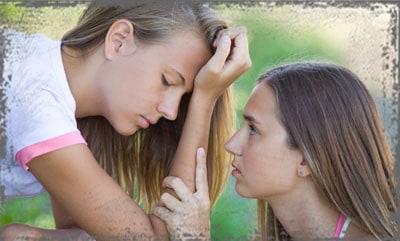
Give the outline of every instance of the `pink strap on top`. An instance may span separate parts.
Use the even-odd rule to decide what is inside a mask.
[[[343,223],[344,215],[341,213],[340,213],[337,224],[334,236],[335,238],[339,238],[341,230]]]

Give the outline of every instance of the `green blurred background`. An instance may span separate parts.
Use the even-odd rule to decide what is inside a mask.
[[[318,8],[314,6],[310,9],[303,5],[278,5],[265,3],[256,6],[218,5],[215,9],[229,21],[232,26],[246,26],[248,32],[250,51],[253,67],[234,84],[238,122],[240,126],[242,110],[257,77],[266,70],[278,64],[302,60],[324,60],[363,69],[357,64],[361,61],[375,61],[369,57],[362,56],[354,61],[353,55],[349,54],[349,35],[352,31],[346,23],[337,19],[337,12],[348,11],[344,17],[348,20],[359,15],[353,14],[361,10],[354,9],[335,8],[335,6]],[[29,32],[40,32],[57,39],[74,24],[85,6],[79,5],[68,7],[20,7],[10,3],[0,5],[1,27],[9,26]],[[213,240],[249,240],[256,227],[256,213],[255,200],[247,200],[239,197],[234,190],[234,179],[230,178],[227,188],[212,211],[211,219]],[[38,197],[22,199],[6,200],[5,205],[1,207],[0,226],[12,222],[19,222],[47,228],[54,228],[54,224],[47,193]],[[383,47],[379,45],[370,47],[378,50]],[[382,88],[377,86],[378,93]],[[313,10],[320,13],[311,13]],[[369,16],[363,16],[359,17],[370,18]],[[386,22],[381,25],[386,26]]]

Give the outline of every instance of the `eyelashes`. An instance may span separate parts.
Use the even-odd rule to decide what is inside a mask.
[[[257,130],[253,125],[249,124],[249,130],[250,130],[249,134],[252,135],[256,135],[258,133]]]
[[[162,84],[166,86],[170,86],[171,85],[166,78],[164,74],[163,73],[161,80],[162,80]]]

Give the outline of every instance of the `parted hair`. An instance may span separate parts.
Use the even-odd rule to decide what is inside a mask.
[[[386,138],[381,120],[373,98],[365,86],[357,76],[349,70],[336,64],[316,62],[299,62],[276,67],[259,77],[257,84],[265,84],[274,91],[279,118],[288,134],[287,146],[300,150],[311,171],[311,177],[322,195],[326,197],[330,204],[345,215],[365,231],[373,235],[380,240],[392,239],[397,231],[397,227],[391,218],[393,214],[397,213],[398,201],[395,195],[394,160]],[[290,236],[286,232],[269,205],[264,201],[258,199],[258,217],[261,235],[263,240],[289,240]]]
[[[160,197],[162,180],[167,176],[171,168],[171,164],[179,141],[186,116],[191,95],[186,93],[181,100],[178,116],[175,120],[160,119],[157,124],[138,131],[133,136],[123,136],[117,133],[104,117],[90,117],[78,119],[78,126],[88,145],[97,160],[107,173],[112,176],[127,193],[141,203],[146,211],[150,211]],[[133,24],[135,37],[141,43],[150,45],[161,43],[177,32],[192,31],[198,34],[209,47],[210,53],[214,52],[213,41],[220,30],[227,28],[227,24],[208,6],[196,1],[156,1],[114,0],[112,1],[95,1],[91,2],[81,17],[76,27],[64,35],[62,39],[62,44],[79,51],[84,56],[103,43],[109,27],[118,19],[127,19]],[[232,158],[221,147],[226,139],[231,135],[234,129],[233,116],[234,116],[231,92],[230,87],[221,95],[216,104],[212,115],[207,157],[208,179],[211,203],[214,204],[224,188],[229,176],[229,164]]]

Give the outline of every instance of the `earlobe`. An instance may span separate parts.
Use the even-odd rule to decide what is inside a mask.
[[[297,175],[300,177],[306,177],[310,175],[311,173],[311,171],[308,165],[305,160],[301,160],[303,161],[297,166]]]
[[[132,23],[128,20],[123,19],[119,19],[112,24],[109,29],[105,38],[104,49],[105,56],[108,60],[112,60],[115,56],[120,55],[126,55],[131,54],[135,51],[136,47],[134,40],[134,28]]]

